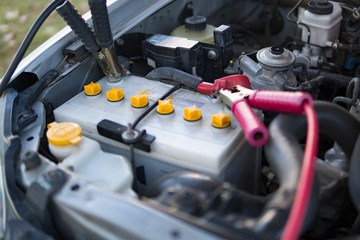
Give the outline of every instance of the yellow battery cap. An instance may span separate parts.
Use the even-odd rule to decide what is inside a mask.
[[[102,85],[98,84],[92,82],[89,84],[84,86],[84,90],[86,95],[90,96],[94,96],[100,94],[101,92],[101,86]]]
[[[158,103],[157,112],[160,114],[171,114],[175,110],[172,104],[172,100],[170,99],[166,100],[159,100]]]
[[[149,102],[148,101],[148,97],[146,95],[140,94],[135,95],[137,96],[131,96],[131,105],[136,108],[142,108],[147,106]]]
[[[202,116],[201,111],[201,110],[196,107],[196,105],[191,106],[193,107],[184,108],[184,119],[188,121],[196,121],[200,120]]]
[[[218,114],[214,115],[212,115],[212,125],[217,128],[225,128],[229,126],[231,122],[231,118],[230,115],[225,115],[221,110]]]
[[[107,93],[107,97],[108,101],[113,102],[121,101],[124,98],[123,89],[118,89],[114,87],[109,91]]]
[[[76,123],[69,122],[65,122],[61,123],[54,122],[49,124],[48,125],[47,137],[49,142],[49,143],[56,147],[66,147],[74,145],[79,142],[81,141],[81,127]]]

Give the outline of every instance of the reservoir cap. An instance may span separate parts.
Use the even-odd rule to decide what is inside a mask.
[[[201,31],[205,29],[206,28],[207,20],[205,17],[201,16],[193,16],[185,19],[185,28],[190,31]]]
[[[61,123],[54,122],[49,124],[48,125],[47,137],[50,144],[57,147],[66,147],[74,145],[79,142],[81,141],[81,126],[76,123],[69,122],[65,122]]]
[[[269,50],[272,54],[276,55],[280,55],[284,53],[284,49],[281,47],[276,46],[272,46],[272,48],[271,46]]]
[[[295,62],[296,58],[293,52],[290,51],[281,47],[272,46],[272,47],[262,49],[257,52],[257,60],[258,60],[260,64],[267,66],[265,67],[274,68],[278,68],[276,69],[282,68],[286,69],[287,68]]]
[[[306,9],[312,13],[320,15],[324,15],[331,14],[333,11],[333,4],[330,2],[326,0],[311,0],[308,4],[306,8]]]

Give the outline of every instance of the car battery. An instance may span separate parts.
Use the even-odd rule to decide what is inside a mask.
[[[149,185],[166,174],[181,171],[193,171],[208,174],[229,182],[249,192],[256,192],[258,186],[260,159],[259,149],[252,148],[247,144],[241,128],[229,109],[221,101],[200,93],[181,88],[169,95],[174,112],[167,114],[159,114],[155,108],[137,125],[136,129],[144,130],[156,139],[150,144],[148,151],[135,148],[134,155],[136,170],[137,186],[141,195]],[[131,123],[173,87],[172,85],[135,76],[127,76],[117,83],[110,83],[104,78],[95,83],[102,89],[96,96],[87,96],[84,91],[75,96],[54,110],[54,114],[56,122],[75,122],[81,126],[83,135],[98,141],[104,150],[131,158],[129,145],[101,135],[98,130],[99,123],[105,120],[126,126]],[[221,128],[214,127],[212,123],[213,116],[220,117],[224,115],[230,115],[231,124],[227,127]],[[196,121],[187,121],[184,117],[184,108],[196,108],[201,111],[201,118]],[[148,100],[148,105],[142,108],[134,108],[131,103],[131,96],[146,96]],[[111,102],[107,99],[107,92],[116,89],[121,89],[124,97],[121,101]]]

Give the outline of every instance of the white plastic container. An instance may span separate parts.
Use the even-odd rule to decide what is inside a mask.
[[[336,2],[331,2],[333,5],[333,12],[330,14],[323,15],[311,13],[309,10],[301,11],[300,10],[299,19],[302,23],[306,24],[310,27],[311,31],[311,41],[310,39],[311,44],[316,45],[322,47],[326,47],[328,42],[333,42],[338,39],[341,24],[342,16],[342,10],[340,4]],[[308,34],[307,29],[301,26],[302,30],[302,41],[307,43]]]
[[[79,125],[74,123],[57,123],[55,122],[50,124],[48,132],[49,148],[51,152],[59,161],[59,165],[72,170],[76,174],[81,177],[104,190],[112,191],[132,196],[136,196],[131,187],[133,180],[133,174],[129,163],[127,159],[121,156],[103,152],[100,147],[99,143],[81,135],[81,129]]]

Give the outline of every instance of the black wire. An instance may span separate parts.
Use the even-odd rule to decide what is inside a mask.
[[[157,100],[153,105],[152,105],[136,119],[134,121],[131,125],[134,130],[138,124],[139,124],[141,120],[147,116],[156,106],[157,108],[158,102]],[[181,87],[181,84],[177,84],[172,88],[165,94],[158,100],[163,100],[165,99]]]
[[[40,28],[41,26],[47,18],[59,5],[64,4],[62,3],[66,0],[55,0],[47,6],[39,16],[27,34],[15,55],[2,80],[0,86],[0,97],[4,91],[9,83],[12,76],[19,64],[26,52],[37,32]]]
[[[303,2],[303,0],[299,0],[297,4],[291,9],[287,15],[288,22],[289,21],[305,27],[307,29],[308,33],[308,35],[307,44],[310,45],[311,33],[310,27],[306,24],[303,23],[298,20],[295,20],[291,19],[291,16],[302,2]]]
[[[134,144],[130,144],[130,161],[134,177],[134,180],[132,186],[133,190],[136,192],[138,191],[137,184],[137,175],[135,163],[135,159]],[[136,119],[134,121],[131,125],[131,128],[134,130],[139,123],[158,105],[158,101],[157,101],[152,105]],[[172,88],[165,94],[158,100],[163,100],[165,99],[181,87],[181,84],[177,84]]]

